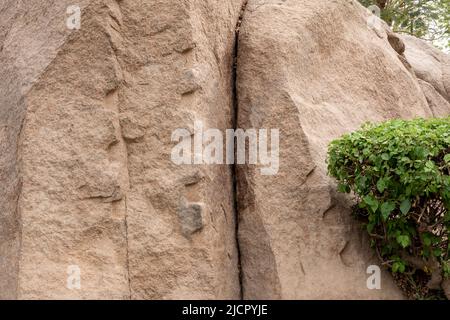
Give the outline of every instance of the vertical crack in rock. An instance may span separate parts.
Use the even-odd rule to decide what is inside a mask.
[[[18,234],[16,242],[18,247],[17,249],[16,264],[16,273],[14,299],[19,299],[19,283],[20,261],[20,248],[22,248],[22,219],[20,209],[20,201],[21,199],[23,182],[21,176],[21,171],[20,164],[19,160],[18,160],[17,169],[17,175],[18,179],[17,186],[17,195],[15,201],[15,206],[14,210],[15,220]],[[25,119],[25,115],[23,115],[18,132],[15,151],[16,153],[16,159],[18,159],[20,159],[20,138],[24,127]]]
[[[130,179],[128,153],[128,143],[125,137],[121,119],[121,100],[119,96],[120,90],[123,89],[124,77],[124,67],[117,51],[117,45],[113,39],[112,33],[116,32],[118,37],[116,41],[122,41],[121,28],[122,25],[121,20],[117,15],[122,16],[122,12],[121,5],[119,0],[114,0],[109,2],[108,9],[109,25],[113,29],[107,30],[108,38],[119,74],[119,83],[114,91],[117,95],[115,103],[115,110],[117,117],[118,137],[123,147],[121,151],[122,155],[122,161],[123,169],[122,173],[123,177],[121,183],[121,188],[123,188],[124,214],[125,242],[126,246],[125,251],[125,265],[127,276],[129,295],[129,299],[132,300],[132,292],[130,268],[129,245],[128,204],[127,206],[128,194],[131,188],[130,183]]]
[[[132,300],[132,294],[130,273],[129,252],[128,218],[128,213],[127,198],[130,187],[130,178],[128,160],[128,145],[126,140],[124,137],[124,131],[120,119],[120,99],[119,97],[120,91],[123,87],[122,83],[119,83],[112,91],[108,93],[106,99],[105,99],[107,107],[111,109],[115,114],[116,128],[116,134],[118,141],[113,145],[121,147],[116,149],[121,165],[120,193],[122,194],[121,200],[123,201],[125,237],[125,246],[126,244],[125,253],[125,267],[127,275],[128,288],[129,292],[129,299]],[[115,60],[118,67],[122,70],[119,58],[116,51],[114,50],[113,43],[111,43],[113,50]]]
[[[125,194],[124,198],[125,212],[125,216],[124,221],[125,219],[125,226],[126,254],[126,264],[128,281],[129,293],[129,299],[132,300],[132,291],[131,284],[129,256],[129,247],[128,228],[128,218],[127,197]]]
[[[248,2],[248,0],[245,0],[242,6],[241,10],[235,30],[235,45],[233,55],[233,64],[232,69],[233,85],[232,90],[233,100],[233,104],[232,125],[234,130],[237,130],[238,114],[239,109],[238,100],[237,75],[238,69],[239,38],[240,30]],[[239,211],[237,189],[237,168],[236,164],[233,164],[232,169],[232,193],[234,209],[235,219],[235,232],[238,260],[239,283],[240,289],[240,298],[242,301],[244,296],[243,279],[241,260],[241,254],[239,238],[239,222],[240,218]]]

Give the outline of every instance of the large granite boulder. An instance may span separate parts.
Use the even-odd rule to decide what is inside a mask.
[[[381,290],[368,290],[371,266],[378,264],[359,225],[349,216],[353,200],[337,193],[335,183],[327,177],[325,160],[328,142],[342,134],[356,129],[365,121],[449,115],[448,56],[415,39],[395,35],[379,20],[375,19],[355,0],[132,0],[78,0],[76,6],[69,0],[52,1],[4,0],[0,2],[0,226],[0,299],[393,299],[404,298],[388,274],[382,271]],[[181,136],[173,134],[180,128],[187,138],[195,135],[198,125],[223,132],[227,129],[280,129],[279,169],[262,175],[261,165],[180,164],[173,160],[173,150]],[[198,159],[196,149],[189,159]]]
[[[189,128],[196,119],[211,127],[225,129],[231,127],[233,110],[233,53],[235,49],[235,28],[241,9],[242,0],[224,1],[122,1],[108,0],[78,1],[82,28],[71,30],[66,22],[77,10],[68,9],[73,3],[64,1],[3,1],[0,5],[0,72],[2,80],[0,84],[0,298],[177,299],[181,298],[240,299],[238,260],[235,232],[232,170],[225,166],[177,166],[171,160],[170,154],[174,143],[170,134],[177,128]],[[80,289],[73,290],[67,284],[71,272],[81,276]]]
[[[258,166],[241,167],[238,171],[239,231],[244,297],[248,299],[371,299],[402,298],[401,294],[387,274],[383,274],[381,290],[369,290],[367,286],[368,266],[379,264],[360,228],[352,219],[350,213],[351,201],[337,193],[334,183],[326,176],[326,159],[327,143],[343,134],[356,129],[365,121],[379,121],[396,118],[430,117],[432,113],[415,77],[406,67],[399,48],[394,48],[383,23],[369,24],[369,13],[356,1],[307,0],[303,1],[249,0],[240,33],[238,69],[238,126],[242,128],[280,129],[280,168],[278,174],[266,176],[259,174]]]

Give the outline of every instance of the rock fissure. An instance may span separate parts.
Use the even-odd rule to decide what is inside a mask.
[[[244,17],[248,2],[248,0],[245,0],[241,8],[240,14],[236,25],[235,34],[235,45],[233,53],[232,87],[233,91],[232,93],[233,97],[233,106],[232,121],[233,129],[236,130],[237,128],[239,105],[238,100],[237,75],[238,69],[239,38],[240,29]],[[241,254],[239,238],[239,221],[240,217],[237,193],[237,168],[235,163],[231,168],[232,172],[232,179],[233,187],[232,185],[233,208],[235,216],[235,233],[237,250],[238,258],[238,266],[240,294],[240,299],[242,300],[244,296],[243,280],[241,260]]]
[[[129,246],[128,229],[127,212],[128,214],[127,205],[127,197],[125,194],[124,198],[125,212],[125,220],[124,218],[125,224],[125,228],[126,248],[126,265],[128,281],[129,293],[129,299],[132,300],[132,289],[131,284],[130,269],[129,250]]]
[[[336,189],[326,176],[326,147],[330,141],[359,127],[364,121],[433,116],[449,116],[448,58],[416,38],[392,35],[387,25],[375,33],[366,27],[367,10],[353,2],[318,0],[289,1],[273,0],[206,0],[199,2],[94,0],[80,0],[81,29],[71,31],[61,22],[70,1],[30,3],[19,9],[12,0],[0,4],[0,74],[5,80],[0,85],[0,168],[3,188],[0,192],[0,289],[0,297],[24,299],[343,299],[403,298],[387,275],[382,273],[383,292],[366,290],[366,267],[376,262],[349,215],[351,203],[335,194]],[[260,175],[257,166],[177,166],[170,160],[175,143],[170,136],[176,128],[188,128],[182,137],[191,134],[196,120],[220,130],[262,128],[280,130],[280,171],[274,176]],[[82,290],[66,288],[66,265],[80,266]]]

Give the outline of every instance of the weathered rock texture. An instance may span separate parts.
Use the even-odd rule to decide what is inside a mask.
[[[27,97],[34,84],[57,55],[60,48],[68,38],[70,32],[65,27],[64,15],[69,1],[34,3],[27,1],[11,1],[7,0],[0,3],[0,74],[2,80],[0,86],[0,234],[0,298],[18,298],[19,262],[19,253],[21,249],[21,237],[22,225],[19,207],[19,198],[23,181],[19,173],[19,163],[23,155],[19,150],[19,136],[28,104]],[[87,1],[79,1],[80,8],[84,7]],[[46,227],[44,220],[36,228]],[[35,266],[41,265],[41,261],[35,261]],[[44,184],[47,177],[42,177]],[[48,229],[45,233],[52,233]],[[37,219],[40,213],[36,212]]]
[[[170,160],[171,134],[175,129],[192,126],[194,120],[202,120],[206,126],[225,129],[232,125],[232,72],[235,28],[243,1],[133,1],[96,0],[78,1],[82,10],[82,29],[72,32],[66,28],[68,1],[3,1],[0,5],[1,24],[0,29],[0,72],[3,81],[0,86],[0,164],[1,168],[0,211],[0,298],[58,298],[169,299],[188,298],[227,299],[240,297],[232,190],[232,171],[226,166],[186,167],[175,166]],[[69,265],[78,265],[81,271],[81,290],[71,290],[65,285]]]
[[[328,141],[357,127],[366,120],[379,121],[395,117],[407,118],[448,113],[448,70],[446,57],[413,41],[404,43],[383,25],[379,30],[367,27],[368,13],[355,1],[301,0],[250,0],[245,14],[239,44],[238,80],[234,79],[236,28],[245,0],[77,0],[82,12],[81,30],[66,28],[68,0],[51,1],[5,0],[0,2],[0,228],[0,298],[9,299],[230,299],[249,298],[356,298],[370,299],[403,297],[384,273],[381,290],[369,291],[366,286],[368,264],[377,263],[349,213],[350,200],[338,195],[332,182],[326,177],[325,156]],[[237,103],[239,128],[281,129],[280,172],[275,176],[262,176],[255,166],[238,167],[237,177],[230,166],[178,166],[171,162],[172,133],[176,128],[192,128],[195,120],[202,121],[205,127],[223,129],[234,127]],[[67,287],[75,269],[70,266],[79,266],[81,289]],[[236,240],[236,202],[239,209],[239,236]],[[422,56],[415,63],[412,49]],[[234,193],[236,178],[239,187],[237,200]],[[435,61],[428,65],[421,65],[424,59]],[[237,84],[239,98],[234,97]]]
[[[307,0],[303,1],[249,0],[240,34],[238,68],[239,128],[280,128],[280,172],[274,176],[261,176],[257,167],[250,166],[238,169],[239,229],[244,297],[248,299],[351,299],[356,297],[364,299],[397,298],[403,297],[385,274],[382,280],[382,290],[369,290],[366,285],[368,265],[377,263],[358,227],[351,219],[348,200],[337,194],[332,182],[327,178],[325,161],[327,145],[332,139],[357,128],[365,121],[379,121],[395,118],[429,117],[432,113],[415,77],[408,71],[401,59],[402,47],[389,38],[382,25],[376,30],[367,25],[367,12],[355,1]]]
[[[408,35],[402,35],[401,38],[405,44],[405,55],[419,81],[420,85],[435,116],[444,116],[450,114],[450,56],[437,49],[425,41]]]

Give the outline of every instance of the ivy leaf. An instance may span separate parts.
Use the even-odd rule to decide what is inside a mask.
[[[450,278],[450,262],[443,262],[443,269],[444,275],[447,277],[445,278]]]
[[[375,213],[377,210],[379,206],[379,204],[378,200],[374,198],[375,197],[368,195],[370,196],[365,196],[363,199],[365,203],[369,206],[373,213]]]
[[[386,161],[390,160],[390,155],[386,153],[383,153],[381,156],[382,159]]]
[[[411,243],[410,238],[408,235],[398,235],[396,239],[399,244],[404,248],[408,247],[410,244]]]
[[[427,170],[426,169],[427,173],[429,171],[433,171],[435,169],[435,165],[433,161],[427,161],[425,164],[425,166]]]
[[[341,182],[338,186],[338,191],[342,193],[350,193],[350,191],[351,191],[349,186],[346,184],[342,184]]]
[[[377,184],[377,188],[380,193],[382,193],[386,190],[387,186],[387,183],[385,179],[383,178],[382,178],[378,180]]]
[[[394,203],[389,201],[390,202],[386,202],[381,205],[381,214],[384,221],[386,221],[391,213],[395,208],[395,204]]]
[[[450,154],[448,154],[444,156],[444,160],[446,163],[450,163]]]
[[[400,208],[401,212],[405,215],[410,211],[411,207],[411,201],[408,199],[405,200],[401,203]]]
[[[341,193],[350,193],[350,186],[348,184],[340,183],[338,186],[338,191]]]
[[[360,191],[361,190],[365,190],[367,186],[366,185],[367,181],[368,181],[367,177],[363,176],[358,176],[360,177],[356,178],[356,183]]]
[[[436,257],[440,257],[442,254],[442,250],[440,249],[435,249],[433,252],[434,256]]]
[[[368,233],[372,233],[374,229],[375,225],[375,222],[372,222],[367,224],[367,229]]]
[[[405,271],[406,267],[404,263],[400,261],[396,261],[396,263],[395,261],[392,267],[392,271],[395,273],[399,272],[400,273],[406,272]]]

